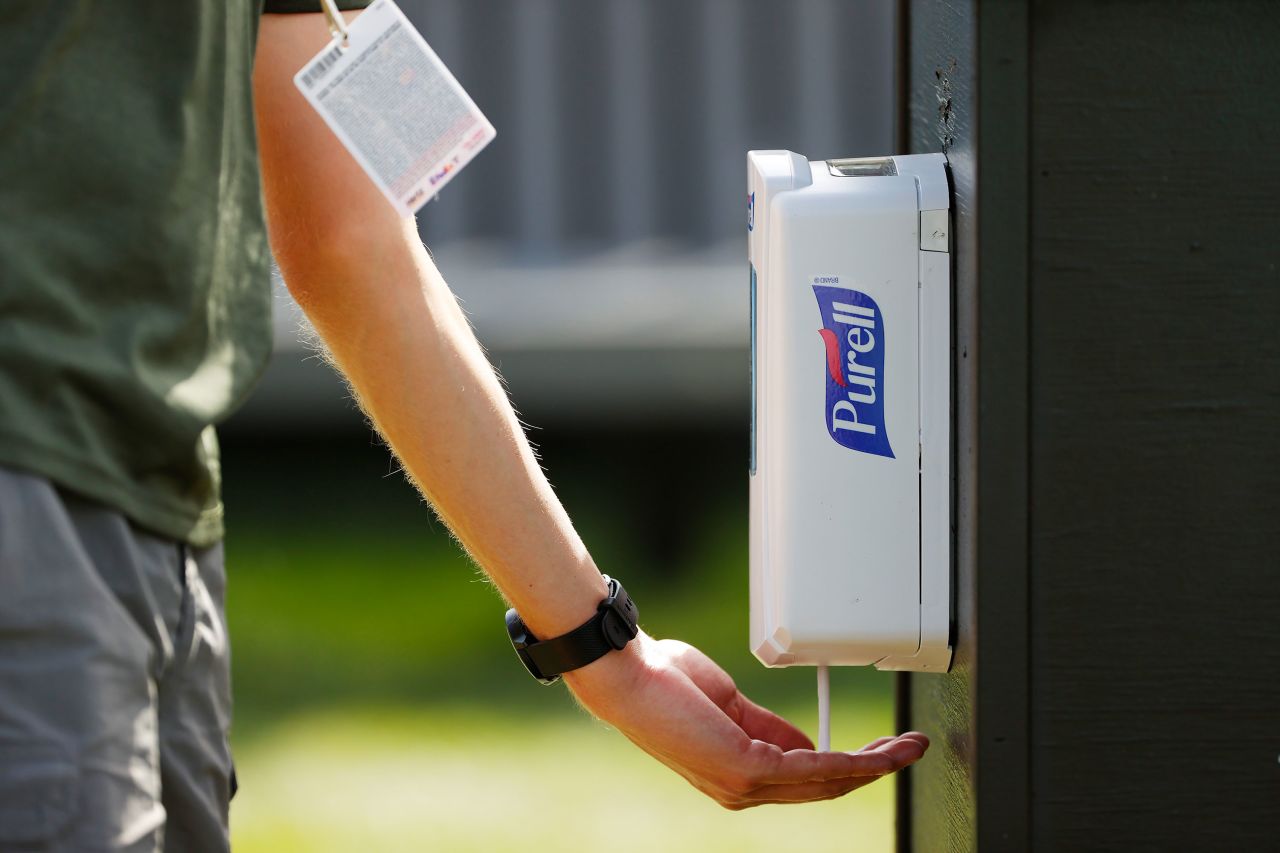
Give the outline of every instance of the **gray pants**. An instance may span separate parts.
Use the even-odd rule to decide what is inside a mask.
[[[43,479],[0,466],[0,851],[215,851],[228,849],[227,818],[233,771],[227,738],[230,721],[229,653],[223,609],[224,580],[221,545],[199,551],[137,530],[119,513],[60,490]]]

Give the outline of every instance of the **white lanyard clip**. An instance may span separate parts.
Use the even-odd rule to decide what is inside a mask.
[[[333,41],[338,42],[340,47],[345,49],[348,45],[349,41],[348,31],[344,20],[334,1],[335,0],[320,0],[321,7],[326,17],[326,21]]]

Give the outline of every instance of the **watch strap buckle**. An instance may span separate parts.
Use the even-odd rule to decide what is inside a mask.
[[[614,650],[622,650],[638,633],[638,612],[632,600],[624,593],[620,596],[621,586],[619,582],[605,575],[609,590],[609,596],[598,605],[601,631],[605,639]]]

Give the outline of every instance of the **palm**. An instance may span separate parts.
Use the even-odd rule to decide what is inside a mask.
[[[811,740],[791,723],[746,698],[722,669],[696,648],[675,640],[655,641],[641,634],[643,669],[622,688],[615,684],[597,691],[589,678],[571,683],[577,695],[588,709],[615,726],[631,740],[727,808],[738,809],[766,803],[820,800],[840,796],[918,760],[928,745],[926,736],[916,733],[879,739],[856,753],[814,752]]]

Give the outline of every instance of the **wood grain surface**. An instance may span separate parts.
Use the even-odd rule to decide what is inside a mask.
[[[907,4],[907,127],[912,151],[948,150],[955,182],[957,393],[957,655],[952,674],[904,678],[902,721],[934,736],[935,748],[902,787],[900,849],[917,851],[1280,850],[1280,293],[1280,100],[1280,4],[1257,2],[989,3],[913,0]]]
[[[900,847],[917,851],[1017,850],[1026,848],[1028,833],[1027,752],[1027,515],[1028,505],[1027,352],[1026,13],[1018,3],[979,16],[973,2],[933,0],[909,3],[908,124],[912,151],[946,151],[954,184],[956,391],[955,395],[956,655],[948,676],[909,676],[909,724],[935,739],[929,759],[911,770],[901,820]],[[980,53],[981,43],[1001,45]]]
[[[1280,850],[1280,518],[1280,237],[1280,101],[1280,5],[1256,2],[1132,2],[1092,6],[1088,15],[1051,3],[1034,5],[1031,244],[1032,700],[1033,837],[1037,850]]]

